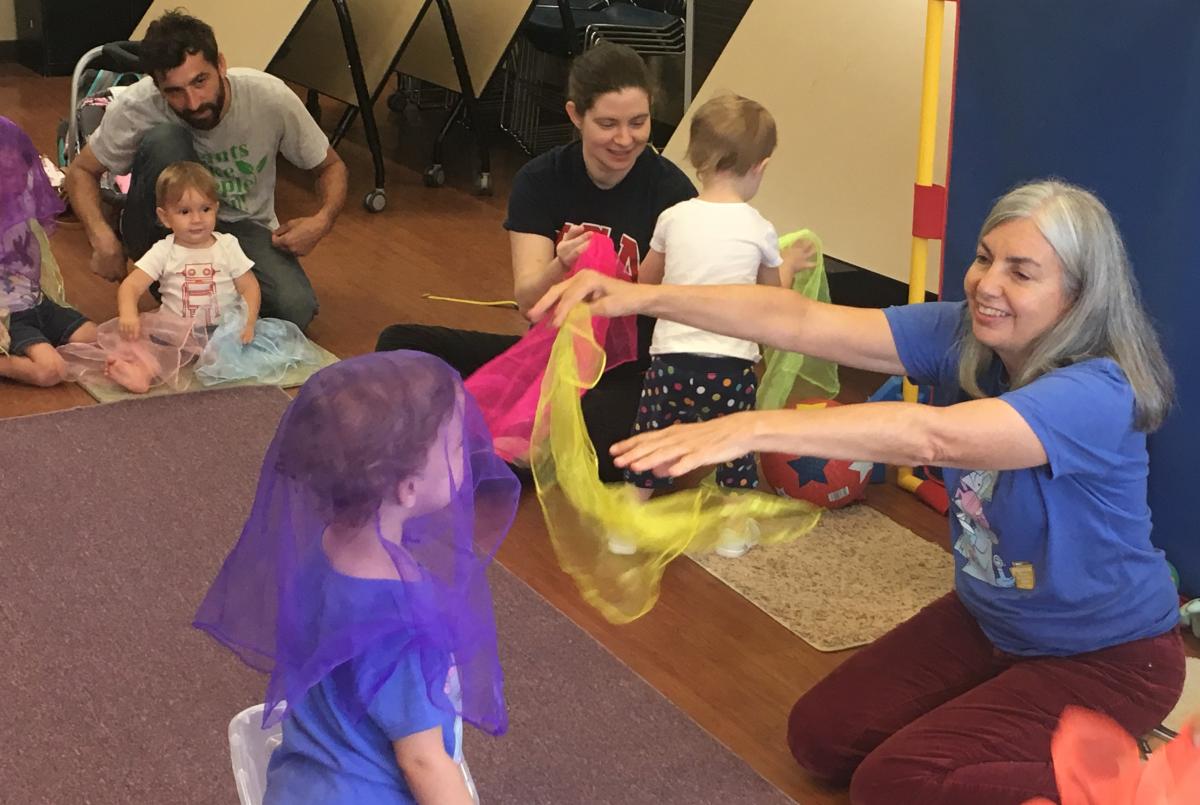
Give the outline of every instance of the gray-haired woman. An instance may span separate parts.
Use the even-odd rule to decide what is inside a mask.
[[[1056,794],[1049,740],[1065,706],[1075,705],[1106,713],[1134,735],[1151,729],[1170,711],[1183,687],[1184,657],[1176,626],[1176,595],[1163,554],[1151,545],[1146,434],[1161,425],[1172,401],[1172,378],[1140,299],[1119,233],[1105,206],[1087,191],[1056,180],[1018,186],[998,201],[982,227],[976,256],[965,278],[966,301],[868,310],[821,304],[775,288],[637,286],[584,274],[552,288],[530,315],[563,317],[572,304],[589,300],[593,314],[620,315],[638,312],[933,385],[945,404],[874,403],[819,410],[749,412],[639,435],[612,447],[618,465],[674,476],[754,450],[943,467],[951,499],[950,536],[956,562],[956,589],[853,657],[798,700],[789,718],[789,745],[799,763],[820,777],[849,784],[854,803],[1012,803]]]

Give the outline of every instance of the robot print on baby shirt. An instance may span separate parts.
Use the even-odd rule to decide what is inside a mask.
[[[186,263],[183,269],[182,302],[185,315],[193,318],[195,324],[208,327],[216,324],[220,317],[219,303],[217,298],[216,271],[211,263]]]

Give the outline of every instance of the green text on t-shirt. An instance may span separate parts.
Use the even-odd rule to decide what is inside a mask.
[[[198,153],[199,159],[217,179],[219,196],[222,202],[243,211],[247,210],[246,197],[251,188],[257,183],[258,175],[266,166],[270,156],[264,156],[254,165],[250,160],[250,152],[246,143],[215,153]]]

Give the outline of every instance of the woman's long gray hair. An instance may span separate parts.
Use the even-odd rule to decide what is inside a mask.
[[[1110,357],[1122,368],[1135,394],[1134,426],[1147,433],[1160,427],[1173,402],[1174,382],[1156,333],[1143,306],[1121,236],[1108,210],[1095,195],[1077,186],[1052,179],[1021,185],[1008,192],[996,203],[981,228],[980,239],[1000,225],[1014,219],[1031,219],[1062,262],[1064,291],[1071,306],[1059,321],[1034,342],[1029,358],[1010,382],[1011,389],[1023,386],[1051,370],[1092,358]],[[963,327],[959,383],[971,396],[984,397],[978,381],[996,357],[994,352],[975,338],[968,318]]]

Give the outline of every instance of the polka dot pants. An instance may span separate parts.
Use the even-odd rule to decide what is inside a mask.
[[[755,406],[757,382],[751,361],[729,357],[711,357],[687,354],[654,355],[646,373],[633,430],[634,434],[667,427],[678,422],[686,423],[711,420],[734,412],[752,410]],[[716,466],[716,480],[719,485],[742,489],[757,487],[757,471],[753,453]],[[656,477],[650,472],[624,471],[626,482],[642,488],[670,488],[673,484],[673,479]]]

